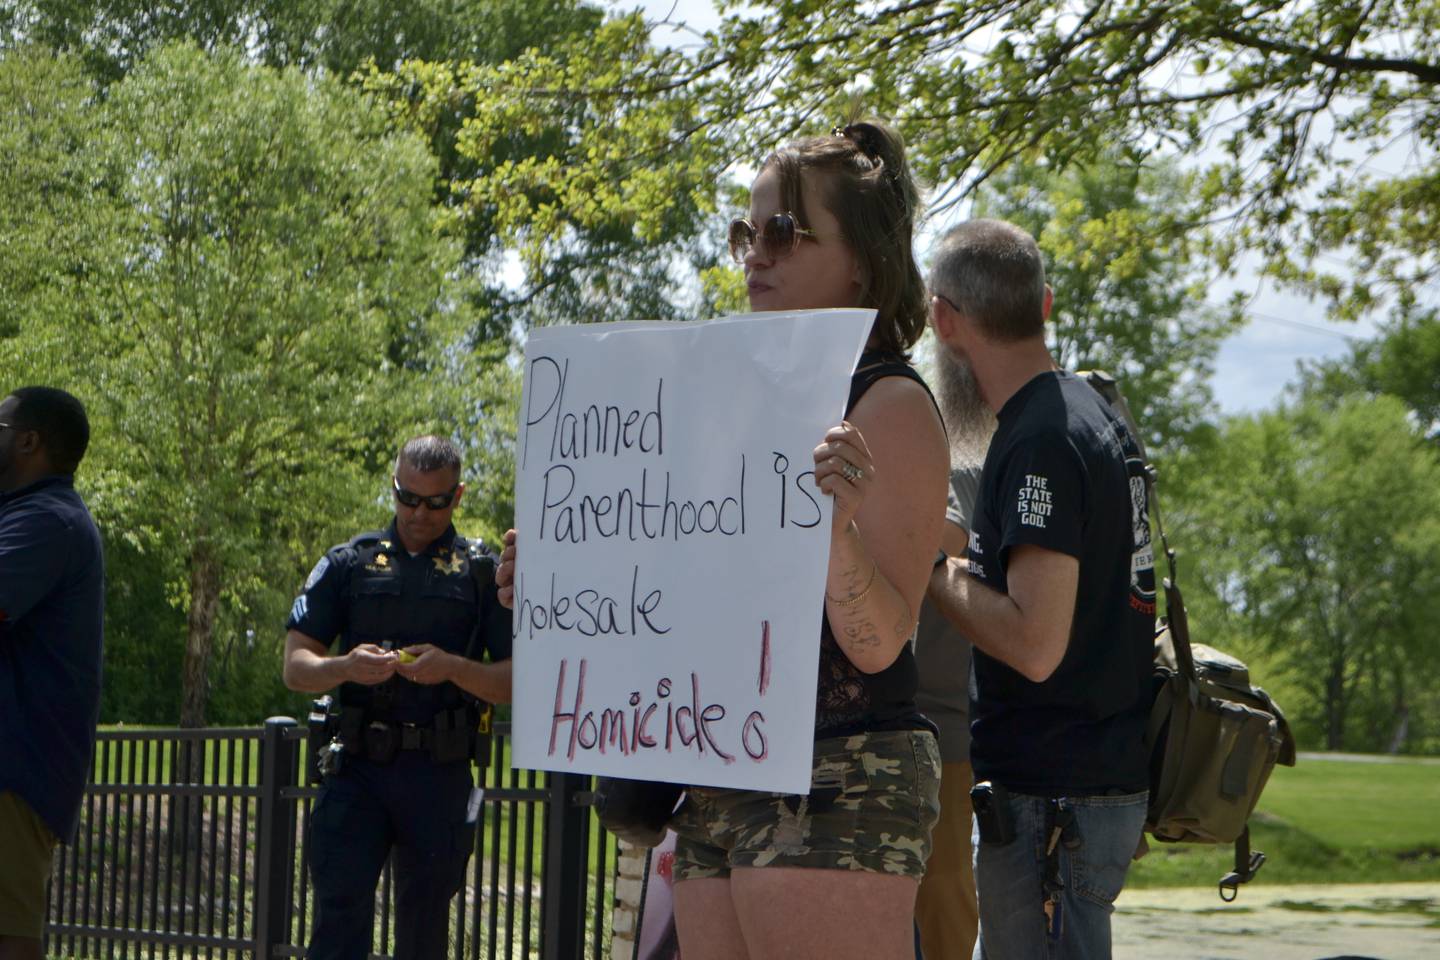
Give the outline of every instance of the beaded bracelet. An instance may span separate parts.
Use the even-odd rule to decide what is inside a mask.
[[[872,571],[868,582],[864,589],[859,593],[847,599],[838,599],[830,596],[827,590],[825,595],[827,600],[841,606],[850,606],[858,603],[866,597],[874,585],[878,568],[878,564],[872,561]]]

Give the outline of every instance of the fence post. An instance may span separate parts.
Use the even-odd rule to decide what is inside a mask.
[[[550,777],[550,798],[547,814],[542,890],[543,927],[542,960],[580,960],[584,957],[585,934],[587,917],[586,886],[588,859],[588,828],[590,807],[582,804],[581,794],[589,790],[589,775],[552,773]]]
[[[260,760],[260,794],[257,844],[254,934],[255,960],[272,960],[274,945],[289,943],[290,899],[294,855],[295,805],[282,797],[282,791],[295,785],[300,742],[285,739],[285,731],[296,726],[296,721],[288,717],[272,717],[265,721]]]

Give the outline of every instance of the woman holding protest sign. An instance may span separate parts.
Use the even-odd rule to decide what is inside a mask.
[[[938,812],[940,761],[933,728],[915,707],[917,674],[910,641],[941,535],[948,476],[947,445],[935,403],[904,354],[924,332],[926,297],[911,249],[918,192],[907,168],[899,135],[881,123],[855,123],[828,135],[790,143],[767,159],[752,187],[749,216],[731,223],[730,252],[744,267],[750,303],[755,311],[871,307],[878,315],[852,381],[846,420],[829,431],[814,451],[816,485],[834,500],[819,670],[811,792],[803,796],[707,787],[692,788],[670,824],[677,834],[674,894],[682,953],[687,960],[777,957],[898,958],[913,956],[913,907]],[[513,531],[497,578],[504,600],[514,571]]]
[[[834,504],[821,652],[811,793],[800,797],[715,788],[693,788],[671,825],[678,835],[674,891],[683,957],[690,959],[749,957],[901,958],[914,956],[912,916],[938,806],[940,763],[932,728],[914,706],[917,676],[910,640],[939,542],[949,466],[943,428],[929,393],[904,356],[924,330],[926,297],[911,249],[917,195],[897,133],[881,123],[855,123],[833,133],[788,144],[767,159],[752,187],[749,217],[731,224],[730,251],[744,266],[751,307],[757,311],[872,306],[878,315],[852,382],[847,418],[815,448],[815,480]]]

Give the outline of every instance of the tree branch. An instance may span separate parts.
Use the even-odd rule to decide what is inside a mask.
[[[1342,71],[1361,73],[1404,73],[1430,84],[1440,84],[1440,66],[1413,59],[1345,56],[1295,44],[1265,39],[1223,27],[1215,30],[1213,35],[1218,39],[1251,49],[1297,57]]]

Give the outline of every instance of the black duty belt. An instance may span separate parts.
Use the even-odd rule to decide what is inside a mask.
[[[383,764],[390,763],[400,751],[425,751],[437,762],[453,762],[472,757],[483,763],[490,762],[488,713],[479,712],[478,707],[457,707],[436,713],[430,721],[423,723],[405,722],[359,706],[342,707],[340,729],[341,741],[347,753],[364,756],[372,762]]]
[[[399,722],[398,726],[400,731],[400,750],[429,750],[434,740],[434,728],[433,724],[420,725],[411,723]]]

